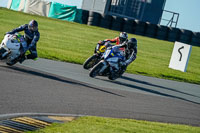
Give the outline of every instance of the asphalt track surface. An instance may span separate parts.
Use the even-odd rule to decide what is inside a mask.
[[[142,120],[155,121],[171,123],[187,124],[189,125],[200,126],[200,85],[186,83],[160,79],[149,77],[129,74],[125,73],[123,77],[115,81],[111,81],[104,77],[91,78],[88,76],[89,72],[83,69],[81,65],[43,59],[40,59],[36,61],[25,61],[22,65],[18,64],[14,66],[8,66],[4,63],[0,62],[0,115],[19,113],[46,113],[67,114],[84,115],[99,116],[121,118],[128,118]]]

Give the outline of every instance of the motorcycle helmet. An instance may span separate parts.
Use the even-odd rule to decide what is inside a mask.
[[[28,29],[32,32],[34,32],[38,30],[38,24],[36,20],[31,20],[28,25]]]
[[[128,39],[128,34],[125,32],[121,32],[119,36],[120,43],[122,43]]]
[[[128,49],[132,49],[136,47],[137,47],[137,40],[134,38],[132,38],[128,40],[127,45]]]

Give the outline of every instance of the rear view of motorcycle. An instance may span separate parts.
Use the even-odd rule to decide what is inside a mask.
[[[125,58],[121,52],[119,52],[119,46],[113,46],[108,48],[107,48],[104,54],[103,53],[103,57],[101,61],[92,68],[89,74],[90,77],[103,76],[109,76],[107,77],[111,80],[114,80],[118,78],[124,73],[125,69],[124,70],[121,64],[122,63],[120,62],[125,60]]]
[[[11,66],[15,64],[20,60],[21,56],[21,51],[22,49],[27,47],[27,44],[23,36],[18,33],[14,33],[16,34],[6,34],[0,45],[0,60],[5,61],[7,65],[10,65]]]

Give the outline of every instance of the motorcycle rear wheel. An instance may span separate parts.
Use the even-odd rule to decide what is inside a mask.
[[[111,74],[107,77],[111,80],[115,80],[120,77],[122,76],[125,71],[125,69],[120,71],[119,71],[112,74],[110,73]]]
[[[104,65],[103,62],[99,62],[99,63],[95,65],[92,69],[89,74],[89,76],[93,78],[97,76],[98,75],[100,70],[101,70]]]
[[[118,76],[114,74],[115,75],[110,75],[109,74],[108,79],[112,80],[116,80],[119,76]]]

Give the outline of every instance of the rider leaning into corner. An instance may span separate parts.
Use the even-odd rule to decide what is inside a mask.
[[[119,46],[116,46],[116,49],[121,50],[125,51],[124,52],[124,55],[126,59],[126,61],[121,63],[124,64],[122,65],[126,67],[125,68],[136,59],[137,51],[137,40],[134,38],[132,38],[128,40],[128,34],[125,32],[121,32],[119,36],[120,37],[117,37],[113,39],[107,39],[103,41],[100,41],[99,45],[100,43],[100,45],[104,44],[102,45],[106,44],[104,45],[108,44],[108,46],[109,47],[110,45],[109,44],[110,43],[117,43],[115,44]],[[108,43],[106,42],[110,42]]]
[[[125,57],[126,59],[124,63],[123,61],[123,65],[127,65],[126,66],[133,62],[136,58],[137,52],[137,40],[134,38],[129,39],[128,41],[123,43],[118,46],[121,48],[125,48]]]
[[[120,62],[122,66],[122,71],[123,69],[122,75],[124,71],[125,72],[126,69],[128,65],[132,63],[136,58],[137,52],[137,40],[134,38],[132,38],[119,45],[115,45],[114,48],[114,53],[120,51],[122,47],[123,48],[126,50],[124,52],[125,60],[126,61],[122,61]]]
[[[32,20],[27,24],[21,25],[21,26],[17,28],[12,30],[12,31],[5,33],[8,34],[13,34],[17,32],[24,31],[24,37],[28,45],[28,47],[27,48],[23,48],[21,51],[21,55],[22,57],[20,61],[18,62],[22,63],[25,59],[36,59],[37,57],[37,53],[36,44],[38,41],[40,37],[40,34],[38,30],[38,24],[36,20]],[[25,55],[25,53],[28,49],[30,52],[30,54],[29,55]]]

